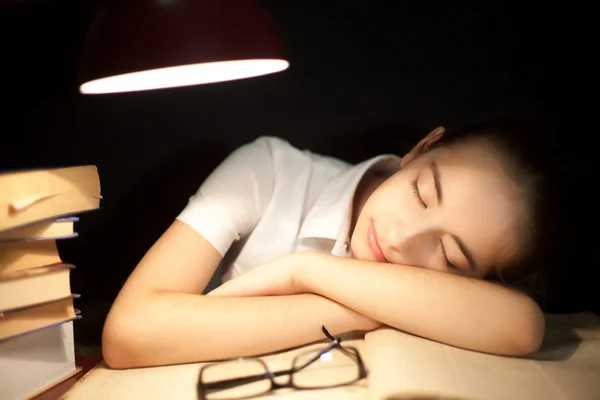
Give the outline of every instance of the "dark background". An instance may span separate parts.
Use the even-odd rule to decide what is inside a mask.
[[[556,167],[546,173],[561,197],[557,203],[562,238],[553,257],[560,270],[552,274],[552,292],[544,306],[551,313],[600,309],[590,277],[596,264],[583,259],[581,201],[568,201],[577,189],[581,156],[576,145],[576,84],[589,51],[577,35],[578,17],[564,4],[490,3],[449,7],[427,2],[353,1],[263,0],[274,19],[287,48],[291,68],[283,73],[228,83],[128,94],[85,96],[78,94],[77,67],[87,29],[102,0],[40,0],[0,6],[0,82],[2,91],[0,169],[98,164],[104,197],[101,210],[82,215],[77,228],[80,238],[58,244],[64,260],[76,264],[72,290],[83,294],[78,303],[85,317],[76,325],[80,339],[98,343],[103,319],[124,280],[147,250],[172,221],[211,170],[233,149],[261,135],[277,135],[299,146],[357,162],[380,153],[401,152],[435,126],[443,125],[450,129],[492,118],[518,115],[536,120],[543,127],[533,139],[539,146],[538,152]]]

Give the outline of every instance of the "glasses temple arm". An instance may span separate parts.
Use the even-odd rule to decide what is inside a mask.
[[[201,387],[208,390],[222,390],[227,389],[246,384],[257,382],[264,379],[268,379],[279,376],[289,374],[292,372],[292,368],[287,370],[284,370],[272,372],[268,372],[263,374],[251,376],[229,379],[207,383],[201,381]]]

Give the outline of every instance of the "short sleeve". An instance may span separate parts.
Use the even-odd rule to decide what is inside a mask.
[[[216,168],[202,184],[196,193],[190,197],[187,205],[177,218],[191,227],[204,237],[224,256],[234,241],[238,240],[251,232],[260,219],[273,194],[274,181],[272,140],[268,137],[261,137],[235,150]]]

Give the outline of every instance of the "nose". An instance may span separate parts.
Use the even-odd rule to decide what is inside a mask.
[[[404,229],[402,230],[396,227],[390,232],[389,239],[389,245],[397,250],[401,250],[406,247],[409,242],[410,242],[410,238],[414,236],[411,230]]]
[[[412,220],[410,224],[402,224],[396,223],[390,232],[388,238],[390,246],[403,253],[410,249],[413,243],[418,242],[418,238],[423,236],[430,230],[426,223],[421,223]]]

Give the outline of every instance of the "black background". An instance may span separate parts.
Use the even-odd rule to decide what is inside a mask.
[[[546,309],[552,312],[599,310],[591,279],[595,263],[581,262],[583,227],[580,203],[567,201],[578,185],[580,154],[573,143],[576,95],[573,90],[589,52],[577,34],[578,16],[562,3],[516,4],[493,2],[447,6],[424,2],[271,0],[262,2],[273,17],[285,44],[292,67],[283,73],[229,83],[128,94],[81,96],[77,90],[77,66],[88,27],[102,0],[46,0],[0,5],[1,83],[2,93],[0,167],[4,169],[89,164],[98,164],[104,197],[101,210],[81,215],[78,239],[60,243],[62,258],[77,265],[72,288],[84,296],[77,302],[85,317],[77,325],[87,339],[98,342],[103,318],[126,277],[153,242],[160,236],[210,171],[232,150],[260,135],[277,135],[299,146],[357,162],[380,153],[401,152],[435,126],[443,125],[450,129],[487,119],[508,116],[523,116],[537,120],[544,127],[535,139],[543,156],[555,160],[557,167],[547,174],[562,194],[559,213],[569,216],[556,258],[561,267]]]

